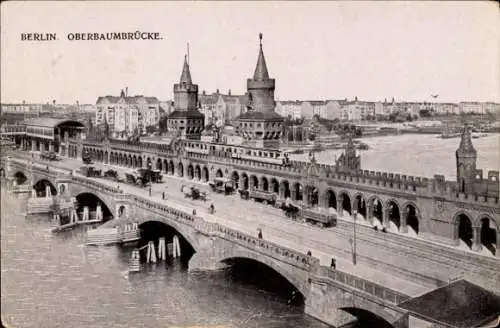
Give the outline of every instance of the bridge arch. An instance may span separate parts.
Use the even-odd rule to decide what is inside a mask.
[[[124,220],[123,225],[132,222],[137,223],[141,231],[141,239],[140,243],[144,245],[151,241],[155,241],[156,244],[160,236],[166,238],[166,244],[172,243],[173,235],[177,235],[179,238],[181,249],[181,258],[186,265],[192,257],[201,247],[198,241],[195,231],[190,231],[191,227],[185,227],[181,224],[175,222],[165,217],[159,217],[144,217],[133,220]]]
[[[195,170],[194,174],[196,179],[201,180],[202,178],[201,169],[200,165],[197,164],[195,167]]]
[[[39,197],[45,197],[46,193],[47,187],[50,187],[51,195],[53,196],[57,195],[57,190],[53,183],[47,179],[39,179],[33,186],[33,190],[34,188],[38,196]]]
[[[395,328],[391,323],[381,316],[372,312],[368,310],[356,307],[343,307],[339,309],[342,310],[357,318],[358,322],[361,327],[367,327],[388,328]]]
[[[169,171],[168,166],[168,161],[167,159],[163,159],[162,163],[163,161],[162,169],[163,167],[162,173],[163,171],[166,175]]]
[[[179,177],[183,177],[184,175],[184,166],[182,162],[179,162],[177,166],[178,170],[177,174]]]
[[[187,169],[187,175],[188,179],[194,179],[195,175],[194,168],[192,164],[190,162]]]
[[[401,211],[398,203],[395,199],[391,199],[386,202],[385,207],[387,218],[390,224],[391,221],[396,227],[399,231],[401,227]]]
[[[275,193],[278,194],[279,194],[279,183],[277,179],[273,177],[270,181],[270,190]]]
[[[230,177],[233,182],[236,189],[239,189],[239,175],[237,171],[234,171],[232,172]]]
[[[420,217],[420,212],[418,208],[414,202],[408,201],[402,207],[402,218],[404,225],[408,226],[415,234],[419,234],[419,224],[421,216]]]
[[[378,196],[371,196],[368,202],[368,213],[369,217],[368,218],[369,222],[371,222],[376,226],[382,227],[383,223],[383,216],[384,206],[381,200]],[[374,218],[379,222],[373,222],[372,219]]]
[[[253,252],[237,251],[233,251],[231,255],[220,260],[221,263],[230,264],[232,261],[243,260],[256,262],[257,264],[264,265],[277,273],[282,277],[290,284],[300,293],[304,300],[308,294],[308,282],[299,278],[295,275],[287,270],[279,266],[276,261],[272,259]]]
[[[360,193],[356,193],[354,196],[353,203],[353,210],[357,211],[358,214],[362,215],[365,220],[368,218],[366,217],[367,211],[367,204],[364,195]]]
[[[303,200],[303,187],[299,182],[295,182],[292,186],[292,200],[300,201]]]
[[[324,203],[327,208],[333,208],[337,209],[337,198],[335,192],[332,188],[329,188],[325,190],[324,195]]]
[[[16,171],[13,176],[16,182],[16,185],[21,185],[25,183],[28,179],[24,172],[20,171]]]
[[[343,190],[338,193],[338,196],[341,203],[341,207],[336,209],[342,217],[344,215],[344,211],[348,213],[350,217],[352,213],[351,197],[350,196],[348,191],[344,190]]]
[[[104,221],[108,221],[114,217],[113,212],[113,208],[111,207],[105,202],[103,197],[92,192],[82,192],[75,197],[77,202],[77,210],[79,216],[81,216],[81,212],[83,211],[83,207],[88,206],[90,211],[91,219],[95,212],[98,204],[102,205],[101,206]]]
[[[500,233],[498,224],[495,221],[489,214],[479,214],[477,221],[480,225],[480,240],[482,247],[485,247],[493,256],[498,255],[500,243],[499,238]]]
[[[250,188],[253,189],[258,189],[259,186],[258,179],[255,175],[251,175],[249,180]]]
[[[208,182],[210,178],[209,171],[208,167],[206,166],[204,166],[202,170],[202,180],[206,182]]]
[[[241,175],[241,182],[240,189],[247,190],[249,189],[249,178],[248,176],[244,171]]]
[[[171,161],[170,159],[169,164],[169,173],[172,175],[176,174],[175,173],[175,165],[172,159]]]
[[[288,181],[289,180],[282,180],[279,185],[280,190],[282,190],[282,196],[286,199],[291,197],[291,193],[290,184]]]
[[[454,216],[452,221],[454,229],[453,235],[457,245],[465,245],[469,250],[472,246],[474,234],[473,225],[473,220],[471,215],[464,211],[458,211]]]
[[[267,191],[268,191],[269,187],[269,185],[268,180],[266,176],[262,176],[260,180],[260,185],[262,190]]]

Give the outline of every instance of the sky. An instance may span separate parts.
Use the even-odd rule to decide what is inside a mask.
[[[317,100],[353,98],[375,101],[394,98],[398,101],[432,101],[431,94],[439,94],[435,101],[446,102],[471,101],[500,101],[500,12],[495,2],[377,2],[373,1],[353,2],[124,2],[13,2],[1,2],[1,103],[12,102],[45,103],[54,100],[58,103],[95,103],[99,95],[118,95],[127,86],[129,95],[154,96],[163,101],[173,99],[173,86],[180,78],[184,56],[189,42],[191,74],[200,91],[215,92],[216,88],[225,93],[242,94],[246,91],[246,79],[253,76],[258,54],[259,33],[263,33],[263,47],[270,75],[276,82],[276,100]],[[67,38],[68,33],[89,32],[136,32],[160,32],[163,40],[72,41]],[[21,41],[21,33],[57,33],[57,41]]]

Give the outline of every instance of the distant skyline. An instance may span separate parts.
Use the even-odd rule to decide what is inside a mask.
[[[199,85],[200,92],[212,93],[219,89],[221,93],[243,94],[246,90],[246,79],[253,76],[258,54],[258,34],[263,32],[263,47],[270,76],[276,79],[276,100],[319,100],[353,98],[372,101],[382,100],[451,102],[470,101],[500,101],[500,13],[496,2],[236,2],[31,2],[15,1],[1,3],[1,102],[68,103],[95,103],[98,96],[117,95],[127,86],[129,95],[153,96],[163,101],[173,98],[173,84],[178,82],[188,41],[190,46],[190,63],[193,82]],[[137,32],[159,32],[164,40],[110,41],[68,41],[67,33],[80,33]],[[21,41],[21,32],[57,33],[58,41]]]

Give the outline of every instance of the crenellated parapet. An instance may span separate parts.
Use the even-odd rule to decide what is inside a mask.
[[[434,177],[427,186],[427,194],[432,197],[438,197],[450,201],[467,203],[473,205],[494,206],[498,205],[499,200],[498,193],[498,171],[490,171],[489,174],[488,179],[477,179],[478,186],[481,185],[484,189],[475,188],[475,194],[467,193],[460,191],[459,184],[455,181],[447,181],[443,175],[435,175]]]

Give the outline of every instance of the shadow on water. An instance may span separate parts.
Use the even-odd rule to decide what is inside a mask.
[[[225,271],[225,277],[228,283],[243,286],[244,288],[257,289],[274,298],[278,301],[283,302],[290,306],[303,308],[304,304],[304,296],[298,291],[296,287],[280,274],[268,266],[255,260],[242,258],[232,258],[223,262],[229,266]]]
[[[153,241],[157,251],[158,249],[159,238],[164,237],[167,248],[167,254],[168,252],[168,244],[173,243],[173,239],[175,235],[179,238],[179,242],[181,251],[180,262],[182,264],[183,268],[187,270],[189,261],[194,254],[195,251],[188,241],[175,229],[161,222],[155,221],[149,221],[140,225],[139,227],[141,231],[141,237],[137,246],[141,249],[141,259],[146,258],[147,247],[145,247],[149,241]]]

